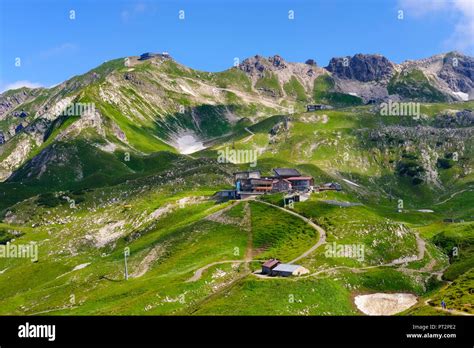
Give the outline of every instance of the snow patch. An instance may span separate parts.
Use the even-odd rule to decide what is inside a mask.
[[[464,101],[468,101],[469,99],[469,95],[467,93],[461,92],[454,92],[452,93],[460,99],[460,100]]]
[[[74,271],[82,269],[86,267],[91,264],[90,262],[88,263],[81,264],[79,265],[74,267],[72,271]]]
[[[415,295],[406,293],[395,293],[391,294],[381,293],[377,293],[373,294],[355,296],[355,303],[358,309],[368,315],[393,315],[403,311],[411,307],[417,303],[417,299]]]
[[[203,142],[198,139],[195,135],[191,133],[187,133],[187,134],[182,135],[175,139],[173,143],[174,145],[178,150],[181,154],[191,154],[200,150],[205,149]]]
[[[357,187],[361,187],[361,186],[351,181],[346,179],[341,179],[344,181],[349,184],[353,185]]]
[[[86,263],[75,266],[71,271],[67,272],[62,274],[55,278],[58,279],[75,271],[78,270],[82,269],[86,267],[91,264],[90,262],[88,263]]]

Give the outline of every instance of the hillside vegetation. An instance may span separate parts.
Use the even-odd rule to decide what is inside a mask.
[[[358,56],[347,68],[334,61],[329,69],[310,64],[290,63],[277,56],[266,58],[255,56],[224,72],[210,73],[186,68],[167,56],[140,61],[135,57],[113,60],[50,89],[8,91],[1,95],[0,102],[9,104],[0,116],[0,132],[7,135],[0,146],[0,246],[37,245],[38,259],[0,257],[0,315],[363,315],[354,303],[354,296],[379,292],[416,294],[418,303],[400,315],[473,313],[472,304],[474,242],[473,101],[460,101],[435,78],[420,67],[404,75],[405,64],[395,68],[388,64],[381,76],[358,75]],[[244,170],[260,170],[264,176],[271,176],[273,168],[293,168],[313,177],[316,185],[333,182],[340,183],[342,191],[314,192],[306,200],[284,207],[282,194],[267,194],[248,201],[217,201],[214,192],[233,188],[233,173]],[[374,96],[350,92],[350,88],[367,84],[407,100],[421,102],[419,115],[382,115],[379,104],[369,102]],[[300,277],[265,277],[257,274],[263,260],[274,258],[303,266],[308,272]],[[219,154],[229,150],[253,152],[257,157],[254,163],[219,161]],[[348,245],[363,251],[352,257],[332,256],[326,252],[333,245]],[[91,104],[94,108],[69,116],[64,114],[67,105]],[[332,108],[306,113],[306,104],[329,104]],[[452,312],[444,312],[437,307],[443,298]],[[125,280],[125,252],[129,276]],[[24,127],[15,132],[20,121]]]

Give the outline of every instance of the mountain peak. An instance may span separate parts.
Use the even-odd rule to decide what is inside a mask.
[[[358,53],[352,57],[348,56],[344,57],[336,57],[331,59],[326,69],[338,77],[344,79],[353,79],[364,82],[383,80],[389,78],[394,73],[394,64],[384,56],[379,54],[366,54]]]
[[[287,62],[279,55],[278,54],[268,57],[264,57],[260,55],[256,55],[252,57],[247,58],[237,67],[241,70],[251,75],[260,74],[267,70],[272,71],[285,69],[287,66]]]

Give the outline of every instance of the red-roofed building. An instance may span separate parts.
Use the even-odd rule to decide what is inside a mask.
[[[297,177],[292,177],[286,178],[291,184],[292,189],[298,191],[309,191],[314,184],[314,181],[312,177],[306,176],[295,176]]]
[[[262,265],[262,274],[271,274],[273,269],[278,265],[281,263],[278,259],[271,259],[267,261]]]

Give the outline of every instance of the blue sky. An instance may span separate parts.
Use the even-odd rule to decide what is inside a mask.
[[[149,52],[167,51],[179,62],[193,68],[209,71],[220,71],[232,66],[235,57],[242,59],[256,54],[267,55],[279,54],[289,61],[304,61],[309,58],[315,59],[319,65],[326,66],[331,57],[361,53],[381,53],[396,62],[421,58],[456,49],[473,56],[474,42],[474,1],[468,0],[268,0],[172,0],[101,0],[1,0],[0,5],[0,91],[21,85],[38,86],[51,86],[78,74],[84,73],[107,60]],[[184,10],[185,20],[179,18],[179,10]],[[294,11],[294,19],[289,19],[289,11]],[[75,19],[70,19],[71,10],[75,12]],[[399,18],[399,10],[403,10],[403,20]],[[21,59],[20,66],[15,65],[17,57]]]

